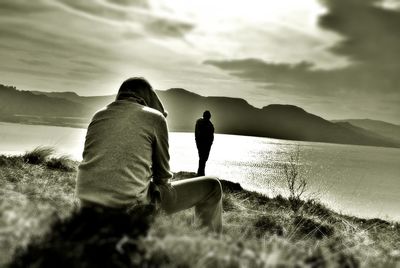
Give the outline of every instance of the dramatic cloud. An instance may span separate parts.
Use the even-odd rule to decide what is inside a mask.
[[[328,12],[320,17],[319,25],[327,30],[334,31],[342,36],[343,40],[334,45],[330,50],[337,55],[347,57],[350,64],[346,67],[331,69],[321,69],[309,62],[301,62],[297,64],[273,63],[258,59],[222,60],[208,60],[204,63],[229,71],[231,75],[247,80],[263,84],[268,91],[295,96],[302,95],[307,98],[318,97],[321,101],[330,102],[332,109],[336,105],[337,109],[343,109],[341,116],[346,116],[344,112],[353,111],[363,111],[365,116],[380,116],[380,118],[389,118],[396,123],[400,114],[400,75],[400,30],[400,10],[384,9],[379,5],[380,1],[351,0],[341,1],[322,1],[328,7]],[[312,102],[304,105],[312,107]],[[332,113],[329,108],[326,114]],[[392,101],[397,102],[395,107]],[[364,111],[369,108],[369,112]]]
[[[161,60],[167,61],[174,65],[174,59],[180,59],[176,54],[162,46],[156,44],[157,39],[167,37],[171,40],[182,37],[194,27],[190,24],[158,13],[153,14],[147,1],[132,1],[102,0],[92,1],[58,0],[53,1],[43,0],[34,1],[22,0],[5,0],[0,2],[0,34],[1,38],[0,49],[2,83],[16,85],[23,89],[46,90],[76,90],[82,94],[106,94],[112,92],[104,92],[107,88],[114,89],[109,85],[114,85],[132,74],[153,75],[157,77],[157,72],[148,71],[159,63],[153,61]],[[102,84],[95,89],[101,91],[93,91],[93,82]],[[159,72],[168,67],[157,66]],[[157,60],[152,59],[153,55],[157,57]]]
[[[329,9],[329,13],[321,17],[319,22],[322,27],[339,33],[345,37],[344,41],[338,43],[332,50],[336,53],[350,57],[353,60],[362,63],[389,65],[387,69],[391,69],[393,63],[399,64],[400,54],[399,55],[400,33],[399,29],[400,23],[400,11],[385,9],[378,6],[381,1],[373,0],[360,0],[340,1],[327,0],[323,1]]]

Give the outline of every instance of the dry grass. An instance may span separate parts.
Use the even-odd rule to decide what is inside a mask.
[[[25,162],[29,164],[33,164],[37,165],[45,163],[46,160],[54,153],[55,149],[52,147],[43,146],[39,146],[37,147],[31,151],[25,153],[22,157],[22,158]]]
[[[75,171],[74,162],[70,160],[67,156],[62,156],[60,157],[53,157],[51,158],[45,163],[47,168],[55,170],[59,170],[68,172],[72,172]]]

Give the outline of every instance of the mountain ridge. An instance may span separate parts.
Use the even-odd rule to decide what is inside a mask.
[[[345,122],[357,127],[362,128],[366,130],[374,133],[378,133],[383,137],[397,143],[400,143],[400,125],[392,124],[394,123],[389,123],[384,121],[369,119],[344,119],[340,120],[333,120],[331,121],[337,123],[341,123]]]
[[[217,133],[266,137],[284,139],[323,142],[392,147],[400,147],[400,142],[378,134],[376,132],[353,125],[349,126],[339,122],[332,122],[310,113],[300,107],[287,104],[271,104],[258,109],[243,99],[219,96],[202,96],[182,88],[172,88],[164,91],[156,90],[169,113],[168,120],[170,131],[178,131],[193,132],[195,121],[201,116],[204,110],[211,110],[212,118]],[[80,127],[86,127],[94,113],[115,99],[115,95],[95,96],[80,96],[74,92],[41,92],[19,91],[15,87],[0,86],[0,120],[27,123],[38,123]]]

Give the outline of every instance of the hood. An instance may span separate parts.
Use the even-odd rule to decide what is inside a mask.
[[[134,101],[140,104],[157,110],[163,114],[166,118],[168,113],[165,109],[161,101],[155,92],[148,83],[144,80],[149,86],[131,87],[129,85],[130,78],[124,82],[119,91],[116,97],[116,100],[122,100],[126,99]]]

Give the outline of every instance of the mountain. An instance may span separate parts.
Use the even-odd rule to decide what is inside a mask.
[[[204,110],[211,110],[212,118],[217,133],[257,136],[296,140],[379,146],[400,147],[400,142],[393,140],[369,130],[345,122],[331,122],[307,112],[301,108],[291,105],[282,105],[274,104],[266,106],[261,109],[252,106],[243,99],[224,97],[205,97],[180,88],[174,88],[157,92],[169,113],[167,120],[171,131],[182,131],[193,132],[195,121],[201,116]],[[94,113],[115,99],[115,95],[87,97],[80,96],[73,92],[38,92],[20,91],[13,87],[0,86],[0,120],[9,121],[76,126],[85,127]]]
[[[54,98],[43,95],[38,95],[28,91],[20,91],[13,87],[9,87],[0,85],[0,111],[2,115],[23,115],[38,116],[49,115],[57,117],[62,117],[66,116],[71,117],[86,117],[90,116],[90,112],[87,108],[86,105],[68,100],[63,98]]]
[[[351,127],[338,123],[334,123],[312,114],[308,113],[301,108],[291,105],[283,105],[273,104],[259,109],[252,106],[242,99],[222,97],[204,97],[187,91],[183,89],[175,88],[165,91],[158,92],[169,112],[168,120],[171,129],[177,131],[193,131],[195,122],[206,108],[212,112],[212,120],[216,128],[217,132],[221,133],[247,135],[296,140],[352,144],[395,147],[399,147],[400,143],[395,143],[356,126]]]
[[[92,107],[94,110],[98,110],[101,107],[103,107],[110,103],[115,99],[116,95],[94,96],[80,96],[74,92],[47,92],[35,91],[31,91],[33,94],[38,95],[44,95],[53,98],[65,99],[70,101]]]
[[[0,85],[0,121],[15,122],[33,124],[41,124],[78,127],[86,127],[88,122],[93,114],[98,108],[96,107],[92,107],[80,102],[76,102],[65,98],[51,97],[44,94],[40,94],[29,91],[22,91],[18,90],[14,87]]]
[[[335,120],[332,122],[345,122],[357,127],[376,133],[385,138],[391,140],[395,142],[400,143],[400,125],[393,124],[382,121],[377,120],[365,119],[345,119],[343,120]]]

